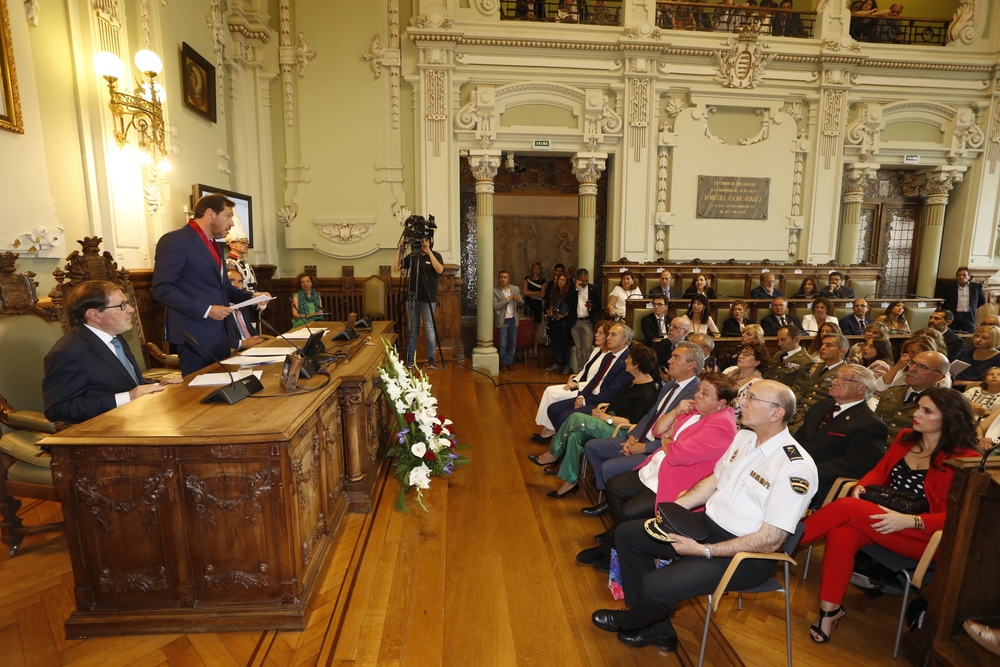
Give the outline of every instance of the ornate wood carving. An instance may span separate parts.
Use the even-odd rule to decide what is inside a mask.
[[[124,485],[143,484],[143,495],[137,499],[125,501],[117,501],[103,494],[100,489],[101,483],[93,482],[86,476],[78,477],[76,483],[78,499],[99,524],[108,532],[113,532],[116,524],[116,515],[125,515],[144,504],[148,508],[142,520],[144,526],[149,530],[156,526],[158,518],[157,503],[166,491],[165,480],[173,476],[173,471],[169,469],[161,473],[156,471],[144,480],[134,477],[120,477],[109,480],[107,484]]]
[[[319,438],[319,434],[315,432],[312,435],[312,446],[300,459],[296,459],[291,462],[291,466],[298,493],[297,493],[300,509],[304,510],[307,502],[307,495],[305,486],[313,481],[316,477],[318,472],[320,459]],[[311,460],[307,465],[306,458],[311,452]]]
[[[102,447],[100,450],[101,456],[105,459],[111,461],[122,461],[131,460],[136,457],[136,447]]]
[[[208,448],[209,455],[214,458],[223,459],[230,459],[241,458],[244,454],[244,447],[239,445],[216,445]]]
[[[312,552],[316,544],[320,538],[326,531],[326,521],[323,513],[317,514],[317,524],[311,532],[307,540],[304,540],[302,544],[302,552],[303,566],[307,566],[312,556]]]
[[[269,587],[268,566],[264,563],[259,563],[255,574],[235,570],[215,575],[215,567],[211,564],[206,564],[203,569],[203,579],[206,589],[226,589],[236,587],[248,590],[252,588],[265,588]]]
[[[207,482],[217,478],[225,478],[225,475],[211,477],[201,480],[193,473],[184,474],[184,485],[195,505],[195,509],[199,516],[213,527],[217,525],[216,517],[210,505],[227,512],[244,508],[244,520],[251,524],[255,523],[260,516],[262,511],[261,504],[264,494],[272,489],[272,474],[267,471],[259,471],[252,477],[238,476],[246,480],[246,491],[234,499],[223,499],[213,495],[207,491]]]
[[[154,576],[136,573],[131,573],[112,578],[110,569],[106,567],[100,570],[99,587],[102,592],[107,593],[111,592],[118,593],[138,592],[145,593],[167,591],[167,581],[165,568],[161,566],[154,569]]]
[[[30,271],[15,273],[15,263],[20,254],[5,251],[0,257],[0,317],[29,314],[33,314],[51,322],[59,320],[57,311],[61,301],[56,303],[57,309],[42,309],[38,307],[38,299],[36,291],[38,283],[32,280],[36,274]]]

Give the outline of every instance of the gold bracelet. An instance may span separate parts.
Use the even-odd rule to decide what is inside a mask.
[[[914,529],[923,531],[925,527],[922,518],[918,515],[913,515],[914,523]]]

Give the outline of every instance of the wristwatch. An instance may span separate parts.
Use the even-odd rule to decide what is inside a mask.
[[[710,547],[711,546],[706,544],[705,547],[705,558],[708,559],[712,559],[712,555]]]
[[[612,417],[608,417],[607,421],[606,419],[607,424],[612,425],[613,425],[613,419]]]

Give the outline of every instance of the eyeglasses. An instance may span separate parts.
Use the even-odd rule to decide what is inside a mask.
[[[118,304],[110,304],[99,309],[99,310],[118,309],[124,312],[128,307],[131,303],[128,299]]]
[[[831,383],[839,381],[842,382],[848,382],[860,384],[865,384],[862,382],[854,379],[841,376],[835,376],[831,379]]]
[[[754,395],[748,391],[744,396],[749,400],[772,405],[776,407],[782,407],[778,403],[762,399]]]
[[[931,368],[925,365],[911,361],[907,361],[905,365],[909,368],[915,368],[921,371],[926,372],[930,372],[938,374],[943,374],[942,372]]]

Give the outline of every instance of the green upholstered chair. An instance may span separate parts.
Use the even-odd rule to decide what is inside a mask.
[[[644,336],[642,331],[641,322],[643,318],[653,312],[652,308],[638,307],[633,310],[633,316],[632,321],[629,325],[633,330],[633,341],[645,342]]]
[[[717,280],[716,293],[717,297],[722,298],[728,297],[737,298],[746,298],[749,294],[749,290],[747,286],[748,280],[747,278],[740,279],[736,278],[720,278]]]

